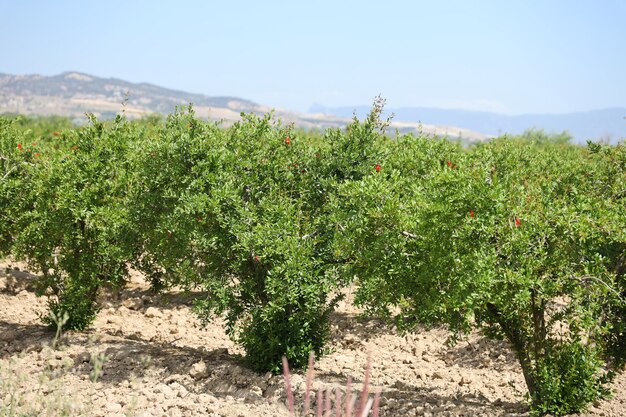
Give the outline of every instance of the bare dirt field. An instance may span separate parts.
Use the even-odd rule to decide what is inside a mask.
[[[46,416],[69,415],[92,416],[227,416],[231,417],[287,416],[283,376],[253,373],[241,364],[241,350],[228,339],[219,320],[202,329],[191,309],[193,296],[175,292],[154,296],[139,275],[133,277],[126,288],[103,299],[102,310],[89,331],[64,333],[54,350],[51,345],[55,333],[43,326],[38,316],[45,311],[46,300],[35,296],[32,286],[35,276],[23,270],[24,265],[0,260],[0,416]],[[344,388],[348,377],[352,378],[354,391],[360,389],[368,354],[372,362],[372,390],[382,392],[380,416],[528,416],[524,399],[525,387],[519,366],[505,344],[487,340],[475,334],[451,347],[446,346],[447,332],[443,329],[425,330],[402,337],[379,321],[360,319],[349,304],[342,304],[332,319],[332,352],[316,362],[315,389]],[[626,377],[623,373],[614,383],[615,398],[591,406],[588,416],[626,416]],[[298,404],[304,392],[305,378],[300,370],[292,376]]]

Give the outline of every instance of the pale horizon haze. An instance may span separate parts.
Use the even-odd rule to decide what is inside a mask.
[[[0,0],[0,73],[56,75],[65,71],[78,71],[102,77],[113,77],[135,82],[146,82],[169,88],[214,96],[235,96],[280,109],[307,111],[315,102],[329,107],[368,105],[378,93],[387,99],[388,107],[435,107],[497,112],[507,114],[540,113],[564,113],[626,106],[626,2],[617,0],[593,1],[390,1],[385,3],[365,1],[238,1],[70,1]]]

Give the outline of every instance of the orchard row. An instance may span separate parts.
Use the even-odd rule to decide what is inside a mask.
[[[171,114],[163,124],[130,122],[121,117],[108,124],[92,118],[87,126],[35,134],[9,118],[0,119],[0,253],[23,259],[40,274],[39,293],[48,296],[51,314],[69,313],[68,327],[84,330],[97,315],[97,294],[102,287],[124,285],[130,266],[144,272],[155,290],[176,286],[208,295],[196,300],[196,310],[203,321],[223,315],[230,336],[245,349],[247,361],[253,369],[279,371],[283,354],[295,365],[305,366],[310,350],[322,355],[329,338],[329,318],[346,285],[357,285],[357,302],[372,314],[394,320],[400,329],[410,331],[417,325],[447,325],[454,337],[478,328],[488,336],[506,339],[521,363],[534,414],[576,412],[607,393],[607,384],[626,357],[626,150],[624,146],[574,146],[538,133],[535,140],[504,137],[466,148],[446,140],[412,135],[386,137],[378,102],[368,117],[341,130],[332,128],[321,134],[307,134],[263,116],[245,115],[242,121],[229,128],[196,119],[191,108]]]

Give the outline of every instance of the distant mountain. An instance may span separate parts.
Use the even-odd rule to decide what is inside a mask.
[[[102,78],[78,72],[67,72],[54,76],[0,74],[0,113],[13,113],[31,115],[60,115],[83,119],[86,111],[102,118],[112,118],[124,109],[126,115],[131,118],[141,117],[152,113],[167,114],[173,112],[176,107],[193,103],[197,116],[214,120],[222,120],[227,124],[240,119],[241,112],[260,114],[265,114],[273,109],[244,99],[233,97],[213,97],[169,89],[146,83],[135,83],[113,78]],[[297,126],[309,129],[324,129],[330,127],[344,127],[352,118],[351,110],[345,117],[320,112],[304,113],[276,110],[275,115],[286,123],[293,123]],[[391,131],[396,129],[401,132],[416,132],[420,130],[426,134],[461,137],[465,140],[476,141],[487,139],[487,135],[468,129],[449,126],[447,123],[441,126],[401,120],[399,117],[391,126]]]
[[[256,111],[261,107],[250,101],[232,97],[211,97],[168,89],[145,83],[133,83],[113,78],[105,79],[77,72],[66,72],[55,76],[0,74],[0,112],[10,112],[22,114],[82,116],[86,112],[92,112],[102,117],[111,117],[122,110],[122,104],[126,99],[126,113],[132,117],[153,113],[168,113],[173,111],[176,106],[187,105],[192,102],[198,108],[208,108],[223,109],[219,114],[226,116],[238,116],[241,111]]]
[[[513,134],[518,134],[530,128],[543,129],[547,132],[554,133],[569,132],[576,142],[583,142],[587,140],[608,140],[614,143],[626,137],[626,108],[612,108],[601,110],[563,114],[544,114],[504,115],[496,113],[416,107],[386,108],[386,112],[395,114],[394,120],[400,120],[408,122],[422,122],[434,125],[451,125],[496,136],[506,133]],[[317,104],[311,107],[310,111],[344,117],[349,117],[355,113],[360,117],[370,109],[366,106],[330,108]]]

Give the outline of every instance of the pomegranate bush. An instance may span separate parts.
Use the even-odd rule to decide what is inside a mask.
[[[363,176],[374,167],[377,116],[364,124],[355,122],[345,134],[338,130],[330,131],[313,145],[268,117],[244,116],[244,120],[226,131],[215,125],[198,122],[191,111],[173,114],[156,140],[146,141],[136,158],[136,192],[133,216],[142,233],[142,252],[137,264],[158,285],[178,285],[206,290],[207,297],[196,301],[196,309],[204,321],[218,315],[225,315],[229,335],[245,349],[247,362],[256,370],[279,372],[283,354],[296,366],[305,366],[310,352],[322,353],[328,338],[328,316],[339,298],[338,289],[346,282],[336,269],[345,260],[331,250],[339,225],[334,223],[330,204],[337,185]]]
[[[615,189],[614,174],[622,162],[600,162],[585,148],[556,144],[539,145],[506,139],[496,140],[466,152],[438,142],[408,137],[396,142],[393,156],[386,162],[388,174],[346,187],[344,201],[360,201],[364,206],[347,219],[351,226],[346,247],[358,250],[353,268],[361,284],[359,301],[375,313],[390,315],[390,307],[401,309],[394,317],[401,327],[408,329],[418,323],[430,325],[445,323],[457,335],[475,328],[483,329],[488,336],[506,339],[520,362],[529,391],[533,413],[565,414],[582,410],[589,402],[606,394],[611,373],[606,369],[616,352],[608,348],[623,341],[623,327],[616,314],[623,314],[623,294],[624,230],[624,208],[606,189]],[[607,168],[612,175],[601,175]]]
[[[14,206],[20,197],[22,184],[24,183],[24,177],[26,173],[29,158],[26,152],[24,152],[25,136],[23,132],[16,128],[14,120],[0,118],[0,197],[0,241],[0,256],[6,255],[10,250],[15,232],[15,211]]]
[[[127,274],[127,264],[133,257],[132,246],[133,226],[128,220],[128,203],[125,199],[128,183],[126,176],[127,149],[133,127],[120,117],[110,128],[92,118],[89,126],[68,134],[72,147],[49,148],[39,154],[29,149],[29,160],[20,189],[20,196],[12,207],[14,220],[12,251],[16,257],[26,259],[30,266],[41,273],[42,277],[38,284],[40,294],[50,295],[49,307],[52,313],[58,316],[65,312],[70,315],[65,328],[84,329],[91,323],[97,311],[96,296],[102,284],[120,284]],[[53,324],[52,315],[43,317],[46,323]]]

